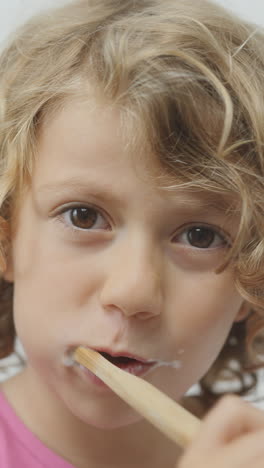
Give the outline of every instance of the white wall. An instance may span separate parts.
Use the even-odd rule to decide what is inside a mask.
[[[66,3],[66,0],[0,0],[0,41],[2,41],[7,35],[13,29],[18,25],[23,22],[29,17],[33,14],[42,10],[42,9],[54,7],[62,5]]]
[[[214,0],[218,3],[223,5],[223,6],[232,10],[247,20],[264,26],[264,0]]]

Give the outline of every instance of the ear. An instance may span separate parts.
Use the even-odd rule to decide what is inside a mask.
[[[248,301],[244,301],[241,306],[239,310],[235,319],[235,322],[239,322],[244,320],[248,317],[251,312],[252,308],[249,303],[246,302]]]
[[[2,276],[6,281],[13,282],[13,268],[12,253],[10,237],[10,227],[8,222],[4,218],[0,216],[0,269]]]

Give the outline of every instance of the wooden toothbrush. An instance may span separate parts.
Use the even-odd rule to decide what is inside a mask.
[[[201,421],[151,384],[141,378],[122,370],[108,361],[99,353],[93,350],[83,347],[78,347],[73,354],[73,359],[78,363],[87,368],[111,388],[114,392],[170,439],[183,448],[189,444],[199,429]]]

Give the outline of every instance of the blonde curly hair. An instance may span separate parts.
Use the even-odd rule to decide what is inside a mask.
[[[21,192],[30,181],[36,152],[38,131],[44,119],[62,106],[66,99],[76,96],[88,97],[88,81],[96,96],[119,107],[123,117],[122,121],[131,145],[145,143],[160,163],[161,171],[159,182],[165,190],[172,190],[180,185],[187,190],[206,191],[224,203],[227,216],[239,216],[237,236],[223,264],[217,268],[218,274],[229,265],[234,269],[237,289],[251,306],[253,315],[256,310],[260,316],[264,308],[264,97],[263,85],[264,67],[263,31],[253,25],[241,21],[221,7],[206,0],[115,0],[80,0],[32,19],[15,33],[0,57],[0,169],[1,261],[3,270],[8,248],[8,227],[18,204]],[[0,314],[0,343],[3,356],[12,350],[15,333],[12,316],[12,285],[2,280],[2,302]],[[215,369],[221,370],[232,357],[241,360],[240,348],[230,344],[230,337],[238,336],[245,343],[247,322],[234,326],[213,373],[208,373],[202,381],[205,391],[217,377]]]

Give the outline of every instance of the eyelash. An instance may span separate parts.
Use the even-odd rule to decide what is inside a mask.
[[[66,221],[65,218],[67,214],[68,214],[70,218],[72,214],[73,215],[74,210],[80,210],[82,209],[87,210],[93,213],[98,217],[105,219],[107,218],[105,214],[101,212],[98,208],[92,205],[76,205],[72,206],[69,206],[65,207],[57,213],[56,214],[56,218],[63,224],[65,228],[69,229],[77,234],[82,233],[87,231],[100,230],[104,229],[104,228],[91,228],[87,229],[76,226],[71,222],[71,220]],[[109,232],[109,228],[112,224],[107,221],[106,221],[108,228],[106,228]]]
[[[107,216],[100,210],[96,207],[92,205],[74,205],[65,207],[60,211],[56,214],[56,218],[62,223],[65,228],[70,230],[75,235],[81,235],[84,233],[94,231],[111,231],[111,222],[107,221]],[[87,229],[78,227],[73,224],[71,220],[66,221],[65,219],[66,215],[71,216],[76,209],[83,209],[88,210],[92,213],[94,213],[96,217],[100,217],[106,220],[107,228],[94,228],[92,227]],[[231,247],[231,240],[229,236],[223,231],[208,224],[197,222],[182,226],[178,233],[174,234],[173,239],[178,238],[185,234],[186,236],[190,233],[192,229],[202,229],[206,230],[211,231],[213,235],[215,241],[215,236],[218,236],[222,243],[221,247]],[[195,247],[187,242],[186,247],[194,248],[198,250],[206,251],[210,249],[215,249],[220,247]],[[174,241],[175,244],[178,243]]]
[[[210,249],[212,250],[215,249],[222,247],[229,248],[231,247],[231,238],[222,230],[211,225],[204,223],[199,222],[195,222],[181,227],[180,232],[173,236],[173,239],[178,238],[181,236],[185,235],[187,236],[193,229],[197,229],[206,230],[212,233],[213,237],[213,242],[215,242],[216,235],[222,243],[218,246],[217,246],[211,247],[213,246],[202,248],[204,247],[196,247],[190,244],[186,243],[186,247],[196,248],[196,249],[202,251],[200,250],[206,251]]]

